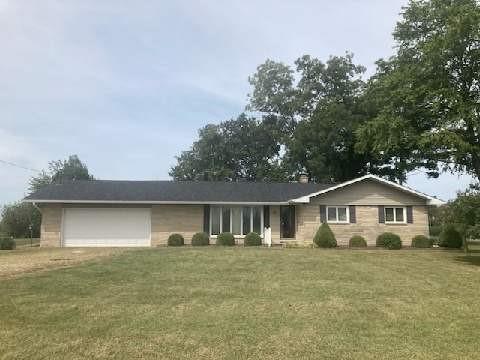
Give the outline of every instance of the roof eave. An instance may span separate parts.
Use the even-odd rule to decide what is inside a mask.
[[[427,205],[440,206],[446,204],[446,202],[442,200],[417,191],[410,188],[382,178],[372,174],[368,174],[361,177],[350,180],[337,185],[334,185],[326,189],[297,198],[291,200],[290,203],[309,203],[312,197],[315,197],[319,195],[324,194],[367,179],[371,179],[398,189],[424,199],[426,200]]]
[[[49,199],[23,199],[22,201],[26,203],[47,204],[110,204],[141,205],[173,205],[177,204],[190,205],[261,205],[288,205],[290,201],[274,202],[255,202],[221,201],[135,201],[113,200],[79,200],[57,199],[53,200]]]

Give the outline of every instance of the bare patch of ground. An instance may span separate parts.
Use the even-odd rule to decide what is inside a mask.
[[[66,267],[89,260],[98,258],[102,258],[122,253],[128,249],[120,248],[25,248],[11,251],[0,251],[0,279],[15,277],[27,273],[62,267]]]

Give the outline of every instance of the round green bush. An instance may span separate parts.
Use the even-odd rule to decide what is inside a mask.
[[[244,246],[261,246],[262,244],[262,240],[260,235],[254,232],[251,232],[247,234],[244,239]]]
[[[313,240],[315,244],[319,247],[324,248],[332,248],[337,246],[337,242],[334,235],[329,226],[327,223],[323,223],[319,228],[315,235]]]
[[[353,235],[349,241],[349,247],[367,247],[367,243],[364,237],[363,237],[359,235]]]
[[[391,250],[398,249],[400,249],[402,246],[401,240],[399,236],[393,233],[389,232],[386,232],[379,235],[376,240],[376,245],[380,247],[384,247]]]
[[[184,238],[181,234],[175,233],[176,234],[171,234],[168,239],[168,246],[183,246],[184,244]]]
[[[217,239],[216,244],[220,246],[234,246],[235,244],[235,239],[233,234],[229,232],[223,232],[217,236]]]
[[[439,243],[441,247],[452,248],[461,248],[463,243],[462,237],[461,235],[457,230],[454,225],[450,224],[446,224],[448,225],[445,225],[441,233],[440,234],[440,239]]]
[[[16,247],[16,243],[14,239],[12,238],[4,237],[6,238],[0,238],[0,250],[14,250]]]
[[[442,229],[441,225],[431,225],[429,229],[429,232],[430,236],[439,236],[442,230]]]
[[[413,237],[412,241],[411,246],[415,248],[431,248],[433,245],[433,240],[423,235],[418,235],[414,237]]]
[[[192,238],[191,243],[192,246],[205,246],[209,245],[209,236],[207,233],[203,232],[197,232],[199,233],[195,233]]]

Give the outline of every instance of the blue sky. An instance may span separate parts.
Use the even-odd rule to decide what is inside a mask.
[[[392,54],[394,45],[391,34],[404,0],[277,1],[271,0],[195,1],[41,0],[0,0],[0,80],[0,159],[36,169],[46,168],[50,160],[66,158],[70,154],[77,154],[88,166],[94,176],[103,179],[168,179],[168,170],[175,162],[175,155],[188,148],[197,135],[197,130],[208,123],[216,123],[236,116],[244,109],[250,89],[247,79],[266,58],[291,64],[299,55],[308,54],[326,60],[329,55],[341,55],[348,51],[355,53],[355,61],[366,66],[369,74],[373,73],[375,60]],[[454,197],[456,191],[465,188],[470,180],[468,176],[445,175],[436,180],[429,180],[419,173],[410,177],[408,183],[419,190],[448,199]],[[31,172],[0,163],[0,204],[21,199],[26,192]]]

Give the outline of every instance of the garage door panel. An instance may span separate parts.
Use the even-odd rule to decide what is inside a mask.
[[[63,227],[63,236],[64,246],[150,246],[150,209],[118,208],[73,208],[69,209],[65,209]]]

